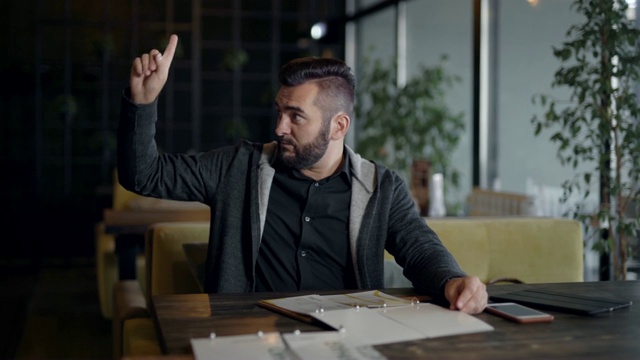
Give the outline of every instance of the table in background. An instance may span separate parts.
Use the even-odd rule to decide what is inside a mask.
[[[107,233],[118,235],[127,234],[131,234],[144,235],[146,229],[150,224],[163,222],[200,221],[210,221],[210,208],[184,209],[150,209],[128,210],[117,210],[109,208],[103,211],[103,219]]]
[[[103,219],[106,233],[115,235],[116,245],[116,252],[118,256],[118,260],[119,276],[120,280],[132,279],[136,278],[136,257],[138,253],[144,249],[144,235],[148,226],[155,223],[164,222],[210,221],[210,208],[181,209],[150,209],[118,210],[109,208],[104,210],[103,215]]]
[[[635,303],[630,307],[595,316],[584,316],[544,310],[556,317],[552,323],[528,324],[518,324],[487,313],[478,314],[477,317],[493,326],[495,331],[411,341],[374,346],[389,359],[434,357],[445,358],[608,358],[640,358],[640,350],[640,281],[608,281],[544,284],[525,284],[493,285],[488,287],[489,293],[494,295],[522,289],[542,289],[584,294],[600,297],[613,297],[630,300]],[[158,295],[152,298],[152,309],[161,345],[165,354],[191,356],[190,338],[208,337],[212,331],[218,336],[246,334],[273,331],[285,332],[326,330],[320,326],[301,322],[258,306],[257,300],[302,295],[310,292],[288,293],[208,294]],[[412,289],[382,289],[387,293],[399,296],[412,296]]]

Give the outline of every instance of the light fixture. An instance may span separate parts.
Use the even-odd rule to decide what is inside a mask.
[[[324,22],[316,22],[311,28],[310,32],[311,36],[314,40],[318,40],[324,37],[327,33],[327,24]]]

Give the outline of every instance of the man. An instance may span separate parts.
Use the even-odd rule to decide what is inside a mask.
[[[472,314],[482,312],[487,302],[486,286],[476,277],[466,275],[416,210],[405,183],[397,174],[354,153],[344,142],[353,114],[355,79],[344,62],[333,59],[307,58],[295,60],[283,66],[279,76],[281,87],[274,102],[278,117],[276,129],[277,142],[258,144],[243,141],[238,145],[196,154],[159,154],[154,139],[158,97],[166,81],[178,40],[173,34],[163,54],[155,49],[133,60],[129,91],[124,92],[118,136],[118,179],[124,187],[141,195],[187,201],[199,201],[211,207],[211,226],[205,280],[205,292],[233,292],[344,289],[371,289],[383,287],[383,253],[385,248],[391,253],[418,291],[442,297],[449,302],[451,308]]]

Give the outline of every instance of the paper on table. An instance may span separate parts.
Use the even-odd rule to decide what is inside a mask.
[[[336,329],[341,329],[347,334],[356,334],[360,338],[368,345],[375,345],[421,339],[426,337],[422,333],[390,318],[380,315],[377,310],[367,308],[349,309],[335,310],[316,314],[312,314],[312,316]]]
[[[265,334],[255,335],[257,334],[218,337],[214,338],[203,338],[191,339],[191,345],[195,358],[199,360],[218,359],[228,359],[285,360],[289,359],[294,360],[298,359],[286,346],[278,332],[263,333]]]
[[[489,331],[494,330],[492,326],[468,314],[443,308],[432,304],[416,304],[389,308],[377,309],[365,308],[336,310],[311,315],[317,319],[337,329],[342,329],[348,334],[355,333],[369,345],[375,345],[452,335]]]
[[[437,305],[415,302],[390,295],[376,290],[356,293],[337,295],[309,295],[276,299],[262,300],[260,305],[306,321],[311,321],[315,319],[338,330],[343,328],[347,334],[356,334],[365,341],[367,345],[374,345],[459,334],[464,334],[494,330],[491,326],[468,314],[443,308]]]
[[[310,295],[260,301],[262,305],[282,312],[318,320],[340,331],[302,333],[281,335],[276,332],[258,335],[229,336],[211,339],[191,339],[194,354],[197,360],[217,358],[286,359],[313,359],[317,358],[334,359],[383,359],[384,357],[370,346],[396,342],[488,331],[492,331],[493,327],[468,314],[427,303],[417,303],[394,297],[377,291],[331,296]]]
[[[411,301],[384,293],[378,290],[371,291],[367,291],[355,293],[332,295],[325,295],[323,298],[347,305],[356,306],[379,307],[384,307],[382,306],[390,307],[395,306],[408,305],[412,303]]]
[[[287,310],[304,314],[310,314],[316,312],[340,309],[351,308],[351,306],[333,301],[326,297],[313,294],[315,295],[308,295],[275,299],[263,300],[260,302],[273,305]]]
[[[406,326],[416,330],[423,334],[428,338],[432,338],[453,335],[459,335],[471,333],[490,331],[495,330],[492,326],[473,316],[460,311],[450,310],[437,305],[426,303],[411,306],[391,308],[384,310],[378,310],[377,312],[382,315]]]
[[[275,310],[285,310],[292,312],[303,314],[308,314],[325,311],[350,308],[359,306],[364,307],[377,307],[406,305],[411,304],[411,301],[401,298],[386,294],[377,290],[335,295],[325,295],[321,296],[316,294],[282,298],[262,300],[259,303]]]
[[[222,336],[224,337],[191,339],[192,349],[196,360],[225,359],[303,360],[307,359],[311,360],[322,359],[329,360],[333,359],[338,360],[346,359],[361,360],[382,360],[386,359],[382,354],[372,347],[363,343],[357,336],[349,335],[336,331],[321,331],[317,332],[280,334],[276,332],[267,333],[260,336],[254,335]]]
[[[410,304],[411,301],[383,293],[377,290],[354,293],[337,295],[327,295],[321,296],[316,294],[282,298],[261,300],[257,303],[262,306],[279,312],[303,321],[310,322],[314,319],[310,314],[342,309],[346,309],[354,307],[379,307],[396,306]]]
[[[322,331],[320,332],[294,333],[282,334],[284,340],[289,348],[302,360],[307,359],[312,360],[319,359],[323,359],[327,360],[331,359],[340,360],[344,359],[363,360],[382,360],[387,358],[371,346],[364,344],[360,338],[352,334],[348,334],[337,331]]]

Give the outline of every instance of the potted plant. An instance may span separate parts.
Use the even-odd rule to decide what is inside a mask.
[[[359,122],[356,150],[366,158],[380,162],[395,170],[408,181],[412,168],[425,167],[419,164],[427,162],[430,174],[441,173],[444,177],[444,189],[459,188],[459,173],[451,164],[451,156],[458,144],[460,135],[464,130],[463,113],[455,113],[445,104],[445,95],[447,90],[460,80],[459,76],[448,74],[444,67],[447,57],[443,55],[437,64],[430,66],[421,65],[415,76],[407,80],[405,84],[397,84],[397,63],[392,59],[387,66],[379,58],[372,62],[369,57],[365,57],[358,74],[356,113]],[[428,205],[420,204],[423,215]]]
[[[631,241],[635,238],[639,223],[638,203],[640,171],[640,128],[638,124],[640,109],[635,92],[640,76],[640,55],[638,51],[640,33],[626,16],[627,3],[620,0],[574,0],[570,7],[584,16],[584,22],[570,27],[567,32],[567,40],[559,47],[553,47],[554,56],[563,64],[555,73],[552,87],[567,88],[570,94],[569,100],[557,99],[545,94],[534,95],[533,101],[547,108],[543,116],[534,116],[531,121],[535,126],[535,134],[539,135],[544,130],[553,129],[549,140],[558,146],[557,154],[562,164],[577,169],[589,169],[576,171],[575,176],[562,184],[564,191],[562,202],[577,194],[584,201],[595,195],[589,190],[599,186],[599,208],[589,212],[579,201],[571,211],[573,217],[582,221],[588,229],[594,230],[600,236],[594,247],[612,260],[615,279],[626,279],[627,265]]]

